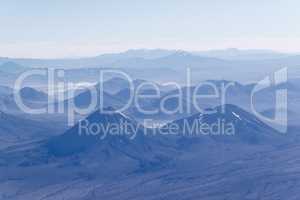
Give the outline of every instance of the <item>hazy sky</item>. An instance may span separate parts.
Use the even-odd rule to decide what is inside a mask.
[[[159,48],[193,50],[203,50],[219,48],[229,48],[233,47],[246,49],[248,48],[269,49],[292,52],[300,52],[300,28],[299,24],[300,14],[300,0],[294,0],[182,0],[109,0],[105,1],[99,0],[50,0],[46,1],[36,0],[0,0],[0,56],[25,57],[59,57],[92,56],[107,52],[121,51],[132,48]]]

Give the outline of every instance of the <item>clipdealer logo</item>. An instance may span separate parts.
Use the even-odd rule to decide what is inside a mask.
[[[288,82],[288,68],[282,68],[274,73],[273,76],[268,76],[266,77],[255,85],[251,93],[251,110],[256,116],[257,117],[265,123],[276,130],[282,133],[287,133],[288,125],[288,92],[287,88],[285,88],[275,87]],[[276,88],[275,93],[275,104],[273,109],[274,113],[274,117],[266,117],[256,110],[255,105],[254,98],[257,93],[266,89],[270,88],[271,87]]]

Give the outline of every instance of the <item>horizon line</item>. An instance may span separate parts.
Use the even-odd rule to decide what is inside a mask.
[[[63,59],[61,60],[72,59],[77,59],[92,58],[101,56],[106,55],[110,55],[126,53],[132,51],[159,51],[159,50],[163,51],[184,52],[193,54],[194,53],[206,53],[214,51],[228,51],[232,50],[241,51],[267,51],[271,53],[294,55],[300,54],[299,52],[290,51],[292,52],[284,51],[282,51],[265,48],[240,48],[230,47],[228,48],[212,48],[204,50],[191,50],[179,49],[159,48],[130,48],[125,50],[115,51],[109,51],[93,55],[85,56],[72,56],[52,57],[31,57],[23,56],[25,57],[19,56],[1,56],[0,54],[0,59],[33,59],[50,60]]]

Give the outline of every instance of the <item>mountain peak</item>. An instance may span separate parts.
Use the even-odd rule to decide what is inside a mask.
[[[130,143],[129,138],[136,135],[139,131],[136,122],[132,120],[121,112],[116,111],[111,107],[106,107],[104,112],[99,110],[92,113],[85,119],[80,121],[78,124],[71,128],[62,135],[55,138],[49,141],[47,145],[49,149],[54,155],[61,156],[70,155],[83,152],[84,151],[92,149],[94,146],[98,146],[101,148],[111,148],[111,145],[118,145],[122,146],[126,144]],[[131,127],[124,129],[123,125],[126,124]],[[86,129],[80,129],[83,125]],[[107,113],[106,111],[113,111]],[[118,132],[116,133],[116,129]]]
[[[279,138],[282,138],[277,131],[270,127],[265,124],[261,121],[255,116],[234,105],[228,104],[216,107],[207,111],[206,113],[199,113],[189,117],[178,120],[171,122],[178,124],[181,128],[179,132],[183,133],[183,135],[196,136],[203,136],[200,138],[211,138],[216,141],[225,142],[256,144],[268,143],[271,144],[276,141],[280,141]],[[187,129],[187,125],[192,128],[196,124],[199,129]],[[208,129],[202,130],[203,125]],[[230,134],[226,134],[230,132]]]

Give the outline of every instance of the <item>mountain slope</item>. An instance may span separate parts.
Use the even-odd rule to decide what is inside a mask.
[[[137,169],[152,169],[160,166],[170,159],[170,150],[166,147],[159,145],[159,140],[147,135],[147,130],[130,118],[121,113],[115,111],[111,108],[106,108],[112,113],[102,113],[97,111],[88,116],[85,120],[81,121],[62,135],[49,140],[46,145],[47,148],[50,154],[59,157],[66,157],[74,155],[84,155],[92,159],[94,155],[99,162],[120,160],[121,163],[128,159],[138,164]]]
[[[27,140],[44,138],[54,133],[51,132],[55,131],[55,127],[46,123],[42,123],[37,121],[35,121],[12,115],[0,111],[0,140],[10,142],[23,142]]]
[[[177,120],[165,126],[164,129],[166,129],[173,124],[180,126],[178,133],[182,138],[187,137],[193,138],[197,137],[204,138],[209,138],[217,142],[241,143],[252,144],[270,144],[279,143],[284,137],[279,133],[270,127],[265,124],[253,115],[243,110],[236,106],[227,104],[227,105],[217,107],[213,109],[207,110],[205,114],[200,113],[184,119]]]

